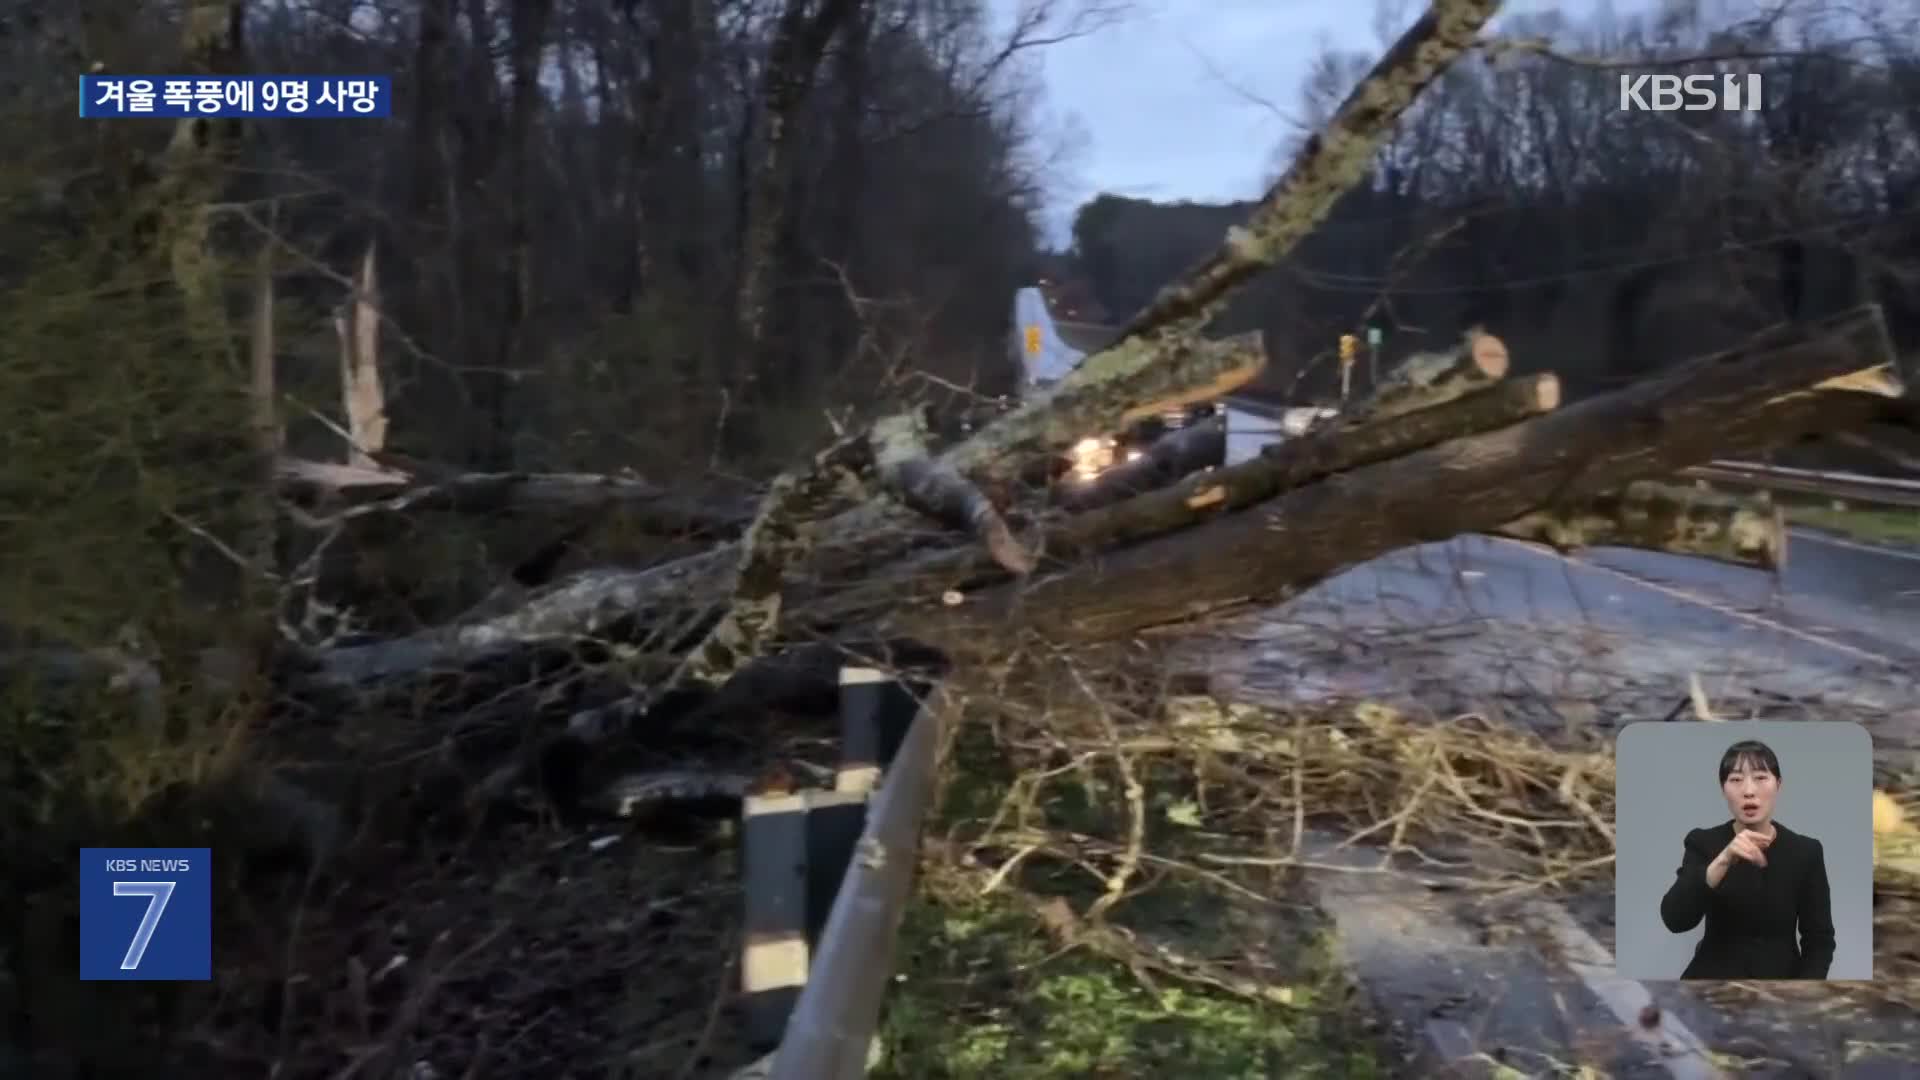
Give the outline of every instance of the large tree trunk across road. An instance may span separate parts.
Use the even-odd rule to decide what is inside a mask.
[[[1811,432],[1855,427],[1883,414],[1890,403],[1884,395],[1821,385],[1890,364],[1893,352],[1877,309],[1862,309],[1783,345],[1780,337],[1687,364],[1629,388],[1485,434],[1473,435],[1321,480],[1245,511],[1100,558],[1046,580],[996,587],[961,603],[899,613],[883,624],[962,656],[1005,647],[1004,628],[1015,625],[1061,642],[1106,640],[1253,601],[1279,599],[1340,569],[1404,546],[1498,527],[1554,503],[1665,475],[1728,453],[1753,452]]]

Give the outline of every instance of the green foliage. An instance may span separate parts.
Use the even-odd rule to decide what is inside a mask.
[[[247,381],[236,355],[191,335],[184,304],[156,258],[130,257],[124,218],[108,216],[77,237],[54,235],[5,281],[0,298],[0,621],[0,822],[11,886],[0,899],[0,951],[13,959],[11,993],[33,1003],[25,1033],[40,1045],[85,1046],[96,1063],[138,1058],[135,1010],[73,980],[72,857],[81,844],[217,842],[198,830],[195,794],[231,763],[253,712],[245,694],[217,698],[200,685],[199,654],[217,643],[241,644],[254,625],[242,573],[221,546],[241,551],[262,476],[248,431]],[[170,1008],[177,994],[141,992],[141,1008]],[[14,215],[20,236],[36,235],[35,223]],[[126,1009],[125,1025],[101,1019]]]
[[[895,984],[881,1034],[887,1055],[876,1077],[925,1080],[991,1077],[1012,1080],[1098,1076],[1315,1077],[1371,1077],[1385,1075],[1368,1046],[1343,1040],[1342,1003],[1302,985],[1287,1004],[1253,1001],[1173,983],[1150,992],[1126,967],[1078,952],[1059,953],[1035,920],[1009,903],[991,897],[959,905],[923,898],[908,910],[900,941],[901,981]]]
[[[1360,1036],[1349,988],[1320,922],[1305,905],[1283,903],[1253,908],[1208,884],[1165,878],[1110,910],[1108,919],[1136,940],[1160,943],[1182,956],[1227,957],[1258,949],[1276,960],[1258,1000],[1148,972],[1152,987],[1128,966],[1081,948],[1061,949],[1030,906],[1051,896],[1083,911],[1100,891],[1099,881],[1079,867],[1037,856],[1023,863],[995,893],[977,894],[978,877],[935,865],[907,910],[896,949],[900,978],[890,991],[880,1034],[885,1057],[875,1075],[890,1080],[1037,1080],[1073,1077],[1373,1077],[1386,1075],[1372,1039]],[[1011,757],[984,723],[967,723],[954,733],[933,833],[963,845],[983,823],[995,819],[1018,776]],[[1119,838],[1128,828],[1112,779],[1092,770],[1073,770],[1047,780],[1021,819],[1026,826],[1067,835]],[[1186,814],[1191,776],[1164,761],[1138,778],[1151,794],[1147,846],[1158,854],[1176,856],[1191,827],[1176,820]]]
[[[133,263],[103,280],[91,258],[48,258],[31,276],[0,295],[0,499],[0,551],[0,621],[10,633],[69,643],[99,644],[130,621],[152,633],[176,627],[219,597],[217,591],[194,597],[187,590],[220,578],[186,525],[231,537],[241,492],[257,485],[258,472],[247,445],[245,382],[229,356],[208,356],[193,346],[176,296]]]
[[[1785,508],[1788,519],[1794,523],[1821,529],[1866,542],[1920,548],[1920,511],[1908,508],[1853,507],[1837,508],[1831,505],[1790,504]]]

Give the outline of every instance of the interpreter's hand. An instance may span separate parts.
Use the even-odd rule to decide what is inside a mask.
[[[1736,833],[1732,840],[1722,853],[1722,858],[1730,861],[1737,859],[1762,867],[1767,866],[1766,851],[1772,839],[1764,833],[1743,830]]]

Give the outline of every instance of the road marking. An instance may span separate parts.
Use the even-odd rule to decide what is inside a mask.
[[[1901,661],[1883,654],[1798,628],[1717,602],[1685,590],[1657,582],[1613,568],[1505,537],[1488,537],[1487,539],[1514,546],[1539,556],[1554,558],[1571,565],[1610,575],[1640,587],[1736,620],[1800,639],[1806,642],[1872,662],[1897,668],[1903,666]]]
[[[1799,528],[1791,530],[1796,541],[1818,543],[1901,560],[1920,562],[1920,552],[1903,550],[1837,537],[1826,533]]]
[[[1665,1071],[1679,1080],[1721,1080],[1725,1075],[1713,1062],[1712,1052],[1702,1040],[1673,1014],[1661,1009],[1657,1023],[1651,1027],[1641,1024],[1642,1011],[1655,1004],[1644,983],[1619,975],[1613,956],[1558,904],[1536,900],[1526,908],[1561,951],[1566,966],[1623,1025],[1633,1040],[1647,1050]]]

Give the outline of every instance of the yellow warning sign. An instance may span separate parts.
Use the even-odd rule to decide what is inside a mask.
[[[1042,340],[1040,327],[1036,325],[1030,325],[1025,328],[1024,336],[1025,344],[1025,350],[1028,355],[1038,355],[1041,351]]]

